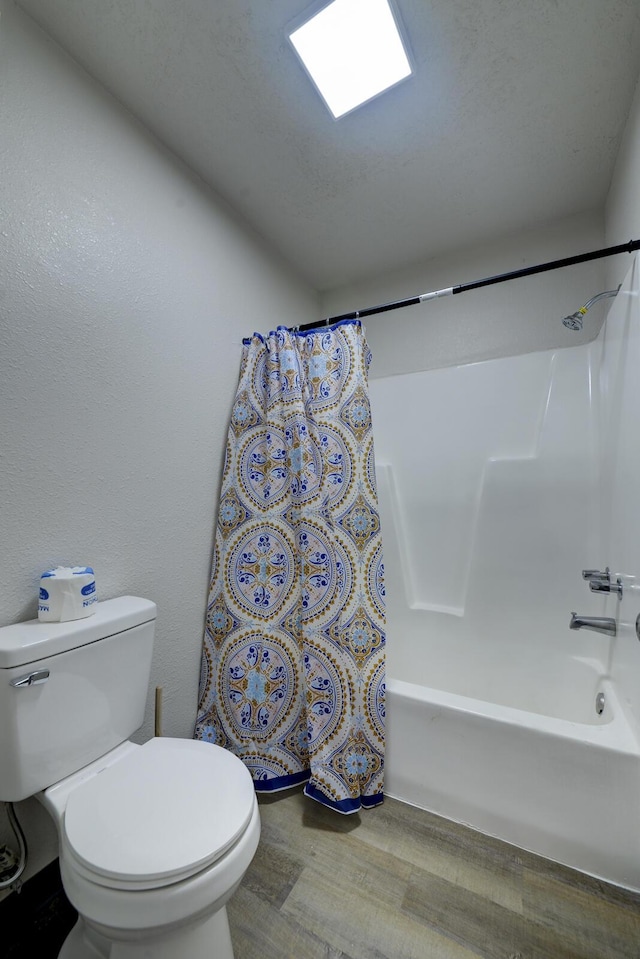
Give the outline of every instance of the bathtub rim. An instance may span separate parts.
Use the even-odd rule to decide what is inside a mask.
[[[602,677],[600,684],[613,713],[610,720],[599,723],[582,723],[566,719],[561,719],[509,706],[500,705],[451,692],[420,685],[391,677],[387,679],[386,690],[393,695],[403,696],[414,702],[427,702],[431,705],[464,714],[484,717],[501,724],[527,726],[546,736],[567,738],[623,754],[640,758],[640,731],[636,727],[631,716],[626,710],[614,683],[608,675]],[[387,722],[392,721],[392,709],[387,711]]]

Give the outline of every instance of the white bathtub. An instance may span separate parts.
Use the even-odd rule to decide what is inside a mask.
[[[371,391],[387,597],[387,794],[618,885],[640,891],[640,647],[635,634],[640,609],[639,521],[636,481],[640,468],[640,446],[635,440],[640,409],[640,293],[636,265],[629,272],[597,339],[584,345],[372,380]],[[582,569],[609,565],[623,579],[623,596],[593,594],[582,576]],[[582,615],[612,617],[617,623],[616,637],[568,627],[573,609]],[[599,692],[605,693],[605,710],[598,716],[594,703]]]
[[[519,669],[503,677],[502,705],[391,678],[387,686],[387,727],[386,794],[620,886],[640,891],[640,742],[613,685],[593,659],[566,661],[567,675],[538,675]],[[599,691],[606,695],[603,715],[596,713],[595,698]],[[516,702],[529,708],[515,708]]]

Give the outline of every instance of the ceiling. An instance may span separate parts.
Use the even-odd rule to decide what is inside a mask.
[[[239,213],[314,288],[322,291],[563,216],[603,207],[640,66],[640,0],[395,0],[410,46],[416,76],[337,122],[332,118],[305,75],[288,42],[285,29],[308,6],[305,0],[21,0],[19,5]]]

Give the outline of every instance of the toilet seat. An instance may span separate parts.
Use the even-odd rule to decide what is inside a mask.
[[[65,810],[61,838],[67,865],[93,883],[115,889],[152,889],[172,884],[201,872],[222,857],[236,844],[249,825],[255,807],[255,795],[251,775],[232,753],[215,745],[196,740],[156,738],[138,747],[70,792]]]

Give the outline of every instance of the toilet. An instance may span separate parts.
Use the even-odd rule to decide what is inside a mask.
[[[98,603],[96,613],[85,619],[62,623],[45,623],[34,620],[0,628],[0,801],[15,802],[35,796],[52,816],[58,831],[60,872],[65,891],[79,918],[60,950],[59,959],[234,959],[225,906],[238,887],[256,851],[260,833],[259,812],[251,775],[237,756],[213,744],[197,740],[157,737],[139,746],[128,739],[142,725],[149,684],[156,615],[155,603],[138,597],[124,596]]]

